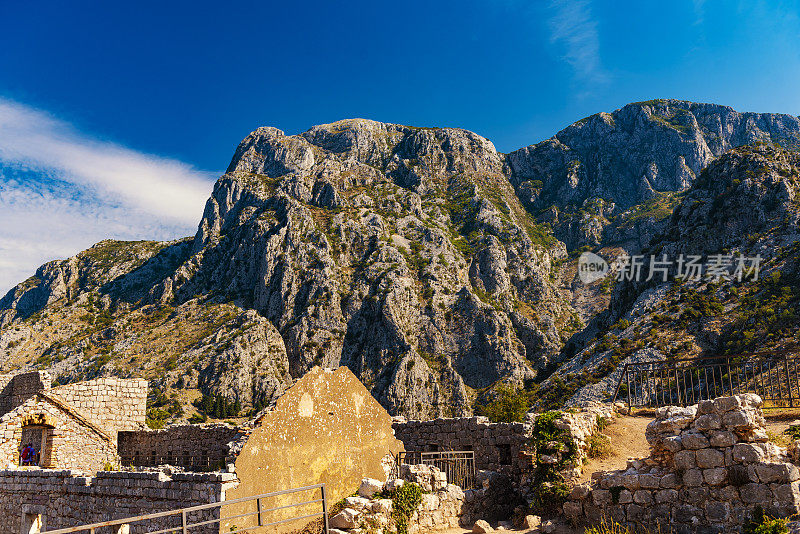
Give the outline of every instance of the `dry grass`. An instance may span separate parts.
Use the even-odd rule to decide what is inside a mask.
[[[584,534],[671,534],[672,529],[663,530],[660,523],[656,523],[655,528],[653,529],[640,525],[633,527],[629,527],[620,524],[610,519],[604,518],[599,525],[593,526],[587,526],[584,531]]]
[[[594,458],[601,459],[608,458],[612,455],[613,451],[610,437],[600,432],[596,432],[590,436],[587,441],[588,448],[587,449],[587,454],[589,458]]]

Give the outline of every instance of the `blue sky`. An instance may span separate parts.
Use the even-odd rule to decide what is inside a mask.
[[[470,129],[490,139],[503,153],[542,140],[583,116],[615,109],[629,102],[666,97],[727,104],[739,110],[800,114],[800,2],[714,1],[638,2],[474,0],[413,2],[202,2],[0,2],[0,20],[5,21],[0,43],[0,293],[30,275],[42,261],[69,256],[104,237],[166,239],[193,234],[215,177],[226,167],[237,143],[254,128],[269,124],[295,134],[317,124],[354,116],[422,126],[455,126]]]

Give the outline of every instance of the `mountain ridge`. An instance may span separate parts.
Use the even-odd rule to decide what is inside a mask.
[[[557,136],[565,131],[590,133],[631,113],[667,153],[664,161],[680,161],[684,152],[669,150],[685,133],[656,120],[686,101],[659,101],[626,106],[610,114],[596,114],[569,127],[537,149],[501,155],[488,139],[459,128],[420,128],[354,118],[318,126],[291,137],[274,127],[258,127],[239,144],[225,174],[214,185],[195,236],[172,242],[102,243],[67,260],[50,262],[0,299],[0,355],[3,368],[50,368],[62,382],[104,374],[144,375],[161,394],[153,400],[153,409],[169,409],[169,418],[185,419],[202,396],[223,397],[253,411],[264,406],[313,365],[349,366],[388,410],[417,418],[467,414],[494,397],[497,384],[527,387],[598,341],[619,304],[618,293],[578,285],[568,252],[584,242],[606,247],[610,239],[630,252],[639,251],[671,225],[673,208],[682,206],[695,178],[681,191],[662,192],[624,209],[596,194],[582,201],[582,211],[564,217],[564,210],[540,209],[524,192],[534,157],[546,162]],[[774,135],[791,140],[800,123],[776,114]],[[755,121],[749,134],[733,140],[762,138],[767,124]],[[563,182],[556,178],[542,199],[555,198]],[[681,150],[704,155],[699,141]],[[685,187],[675,172],[665,183]],[[729,107],[723,109],[730,124],[738,120]],[[632,159],[647,161],[648,150]]]

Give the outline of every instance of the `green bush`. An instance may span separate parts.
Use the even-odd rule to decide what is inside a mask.
[[[569,493],[569,489],[561,472],[573,461],[577,458],[578,452],[574,441],[566,430],[556,427],[555,422],[563,413],[559,411],[552,411],[540,414],[534,423],[531,433],[530,445],[534,453],[535,463],[533,474],[533,482],[534,492],[532,505],[540,512],[553,512],[565,501]],[[543,455],[556,458],[556,463],[542,462]]]
[[[195,407],[204,414],[217,419],[223,419],[231,417],[237,417],[241,410],[241,405],[238,400],[230,401],[225,397],[217,395],[204,395],[201,399],[195,402]]]
[[[416,483],[407,483],[393,491],[391,498],[392,500],[392,516],[396,523],[397,527],[397,534],[407,534],[408,520],[422,501],[422,489]]]
[[[491,402],[478,408],[479,413],[489,418],[493,423],[504,422],[520,422],[524,420],[525,415],[531,406],[530,393],[523,389],[517,389],[504,385],[497,386],[497,397]]]
[[[757,505],[754,509],[751,519],[744,524],[743,534],[788,534],[788,529],[787,525],[788,519],[784,518],[772,518],[765,515],[762,507]]]

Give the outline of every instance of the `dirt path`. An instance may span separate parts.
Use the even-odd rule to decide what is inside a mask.
[[[650,449],[645,437],[645,430],[648,423],[653,420],[653,415],[649,414],[631,416],[623,416],[615,418],[613,423],[603,432],[611,438],[612,455],[602,459],[589,459],[588,463],[584,465],[584,472],[580,481],[590,481],[592,472],[622,469],[626,468],[628,458],[644,458],[649,456]],[[780,437],[789,424],[797,421],[800,416],[800,411],[795,411],[788,413],[771,413],[766,410],[765,417],[766,421],[765,428],[772,435]],[[781,443],[779,438],[779,444],[785,447],[786,443]]]
[[[591,458],[584,466],[581,481],[590,481],[592,472],[613,470],[626,468],[628,458],[644,458],[649,456],[650,449],[645,437],[645,428],[652,418],[648,416],[621,416],[614,419],[610,426],[605,429],[604,433],[610,437],[612,453],[608,458]]]

